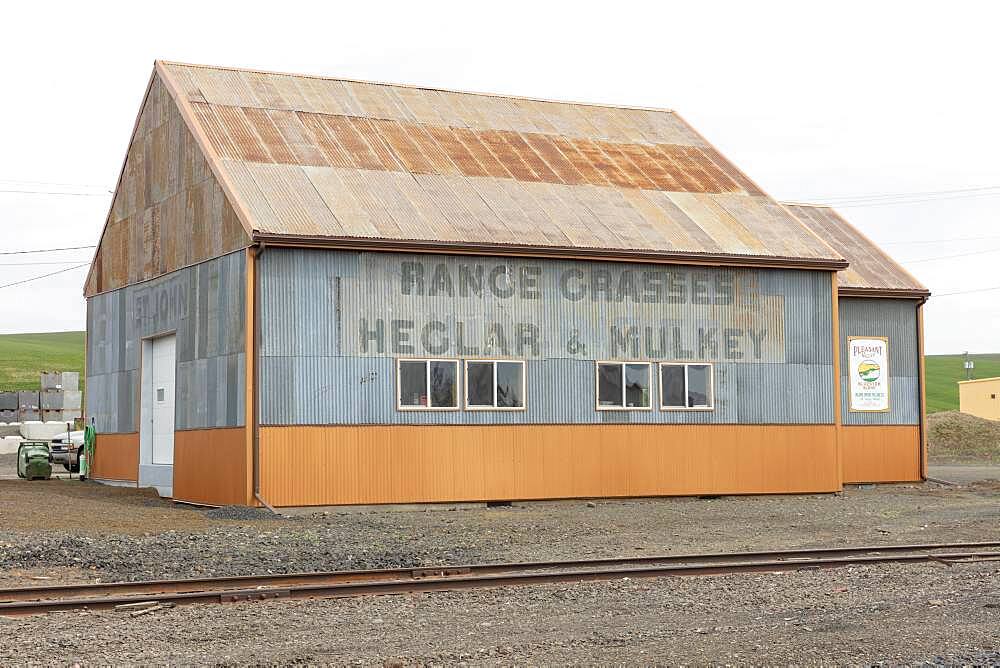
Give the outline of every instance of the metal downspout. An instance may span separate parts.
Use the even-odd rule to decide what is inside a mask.
[[[928,475],[928,457],[927,446],[928,442],[926,400],[926,383],[923,309],[928,300],[926,297],[919,301],[917,308],[917,330],[918,369],[919,415],[919,459],[920,477],[924,480],[932,480]]]
[[[252,455],[253,475],[253,490],[254,498],[273,513],[277,514],[276,510],[262,497],[260,482],[260,423],[259,418],[260,396],[260,336],[261,332],[260,323],[260,268],[259,261],[265,250],[265,244],[261,242],[255,257],[253,296],[253,349],[251,353],[253,357],[252,432],[253,442]]]

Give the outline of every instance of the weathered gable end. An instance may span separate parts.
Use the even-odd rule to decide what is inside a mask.
[[[158,73],[154,73],[145,97],[101,239],[86,281],[84,292],[87,297],[151,279],[250,245],[250,239],[210,168],[202,151]]]

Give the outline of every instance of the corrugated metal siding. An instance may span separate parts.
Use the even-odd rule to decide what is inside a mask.
[[[131,143],[102,238],[85,286],[87,297],[170,273],[175,270],[249,245],[249,240],[231,205],[225,197],[195,139],[159,76],[154,76]]]
[[[409,427],[405,426],[263,427],[260,434],[261,494],[276,506],[441,502],[592,497],[827,492],[840,490],[837,429],[832,425],[670,425],[548,425],[524,427],[509,426]]]
[[[141,339],[173,331],[177,332],[176,429],[242,426],[245,421],[245,253],[240,251],[148,281],[87,299],[87,415],[95,417],[99,433],[136,432],[138,421]]]
[[[261,295],[261,420],[263,424],[516,424],[629,422],[634,423],[833,423],[830,275],[823,272],[703,268],[612,263],[303,250],[270,248],[260,257]],[[518,412],[464,411],[397,411],[395,359],[408,356],[481,357],[497,356],[527,359],[527,410]],[[716,409],[710,412],[636,411],[597,411],[594,407],[594,361],[605,359],[706,359],[715,362]],[[666,292],[657,293],[648,282],[659,276],[666,291],[671,275],[688,286],[683,303],[666,303]],[[421,336],[426,326],[428,335],[447,334],[444,352],[428,353]],[[468,287],[463,298],[461,276],[475,275],[481,269],[485,280],[481,298]],[[601,285],[610,280],[612,302],[590,292],[574,302],[583,285]],[[422,272],[424,296],[403,295],[404,285],[418,272]],[[407,333],[413,351],[393,345],[394,324]],[[382,345],[361,339],[362,320],[370,333],[382,328]],[[612,343],[612,326],[625,335],[624,346]],[[721,338],[731,329],[734,346],[728,351]],[[459,330],[465,347],[477,346],[479,351],[459,353]],[[453,296],[430,293],[435,285],[445,292],[450,279]],[[691,303],[693,286],[699,286],[698,300],[714,303]],[[659,402],[655,371],[651,401]],[[432,349],[443,340],[427,339]]]
[[[918,370],[919,365],[918,352],[917,307],[915,300],[840,298],[840,338],[842,366],[842,411],[843,423],[847,425],[919,425],[920,409]],[[879,336],[889,338],[890,394],[890,411],[882,413],[868,412],[852,412],[848,411],[847,336]]]

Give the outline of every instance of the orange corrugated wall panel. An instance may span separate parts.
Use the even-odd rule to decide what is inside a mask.
[[[843,426],[843,453],[844,480],[848,483],[908,482],[921,480],[921,464],[920,457],[921,443],[920,428],[916,425],[905,425],[881,426]]]
[[[439,502],[590,497],[825,492],[840,490],[835,426],[829,425],[534,425],[444,426],[335,426],[261,427],[260,441],[262,495],[272,506]]]
[[[137,481],[138,469],[139,433],[123,433],[121,434],[97,434],[94,457],[92,464],[91,477],[100,480]]]
[[[248,461],[246,455],[246,431],[244,427],[175,431],[173,479],[173,496],[174,500],[211,505],[250,504],[246,486]]]

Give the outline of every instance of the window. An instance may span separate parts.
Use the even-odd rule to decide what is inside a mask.
[[[402,410],[437,409],[458,409],[458,360],[449,360],[429,359],[423,360],[399,359],[397,368],[398,390],[398,407]]]
[[[650,409],[650,363],[646,362],[598,362],[596,370],[597,398],[597,410],[607,410]]]
[[[689,409],[710,410],[714,408],[713,383],[713,368],[711,364],[703,363],[660,363],[660,398],[661,408],[668,410]]]
[[[521,361],[487,360],[468,360],[466,364],[466,408],[472,410],[517,410],[524,409],[525,385],[525,363]]]

